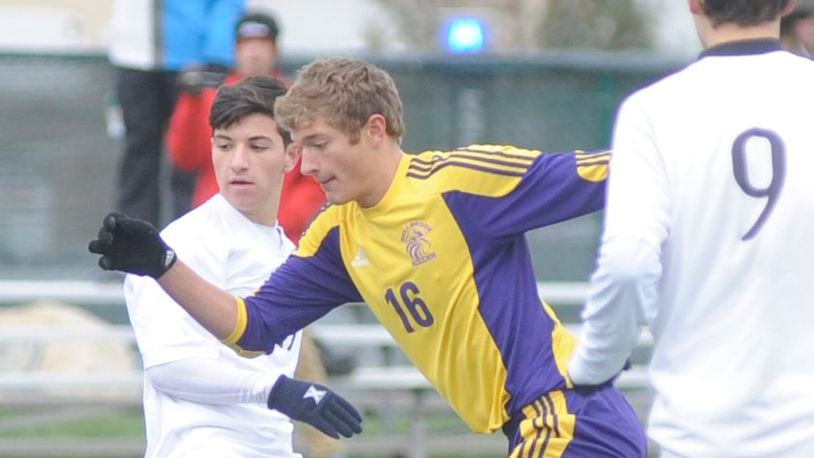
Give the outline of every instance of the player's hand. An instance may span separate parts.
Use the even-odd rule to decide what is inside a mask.
[[[616,381],[623,372],[631,369],[632,365],[629,359],[627,359],[624,364],[621,370],[615,374],[609,379],[604,382],[594,385],[574,385],[574,390],[584,395],[587,395],[598,390],[609,387],[614,385]]]
[[[197,95],[205,88],[215,88],[222,85],[228,73],[228,68],[220,65],[212,64],[206,65],[194,65],[185,69],[178,74],[177,81],[179,88],[184,91]]]
[[[271,390],[268,400],[268,407],[279,411],[292,419],[306,423],[316,428],[325,434],[337,439],[341,436],[350,437],[361,432],[362,417],[358,411],[347,401],[326,387],[318,384],[289,378],[281,375]]]
[[[105,270],[117,270],[140,275],[147,275],[156,279],[160,277],[173,265],[176,260],[175,252],[167,246],[160,236],[157,229],[150,223],[139,219],[131,218],[119,213],[110,213],[104,219],[96,239],[91,241],[88,248],[91,253],[103,255],[99,260],[99,266]]]

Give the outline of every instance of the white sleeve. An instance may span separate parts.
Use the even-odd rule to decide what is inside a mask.
[[[158,284],[151,278],[128,275],[125,281],[125,297],[131,323],[143,361],[145,369],[178,360],[193,358],[207,358],[214,359],[218,357],[218,347],[220,343],[196,322],[160,288]]]
[[[217,358],[223,344],[196,321],[179,305],[163,291],[156,281],[148,277],[129,275],[125,279],[124,291],[129,317],[135,333],[145,368],[189,358]],[[228,246],[206,233],[207,227],[202,224],[200,218],[178,220],[162,231],[162,237],[175,250],[179,257],[199,275],[218,287],[225,288],[224,267],[228,253]]]
[[[194,358],[176,361],[148,368],[145,372],[146,381],[156,389],[172,397],[187,401],[207,404],[266,403],[271,389],[279,375],[238,368],[208,358]]]
[[[626,235],[640,238],[656,246],[660,246],[667,239],[670,229],[672,206],[672,195],[668,173],[668,166],[665,162],[654,139],[654,132],[645,109],[634,99],[625,102],[619,112],[612,145],[613,153],[609,169],[607,199],[604,224],[603,242],[617,235]]]
[[[569,373],[575,384],[593,384],[605,382],[620,370],[639,338],[641,326],[648,324],[655,317],[658,300],[658,282],[661,276],[661,247],[668,236],[670,227],[671,201],[669,183],[666,167],[653,139],[653,131],[645,111],[634,96],[623,104],[617,117],[613,143],[613,156],[611,160],[604,230],[597,268],[591,279],[591,286],[583,314],[583,331],[574,356],[569,365]]]
[[[628,236],[618,236],[605,241],[602,245],[597,269],[592,276],[589,297],[582,314],[583,324],[580,339],[568,370],[570,378],[577,385],[593,385],[607,381],[620,371],[639,339],[642,326],[648,324],[654,315],[657,282],[661,272],[658,248],[641,239]]]

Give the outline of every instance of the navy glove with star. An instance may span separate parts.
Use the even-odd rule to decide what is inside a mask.
[[[362,417],[358,411],[347,401],[323,385],[294,379],[281,375],[271,390],[268,399],[268,407],[279,411],[292,419],[306,423],[316,428],[325,434],[337,439],[341,436],[350,437],[361,432]]]

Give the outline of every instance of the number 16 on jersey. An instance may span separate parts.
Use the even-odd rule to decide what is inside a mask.
[[[398,288],[399,292],[399,297],[397,297],[394,288],[388,288],[385,293],[385,299],[388,304],[391,305],[400,318],[405,329],[409,334],[415,331],[412,322],[422,327],[429,327],[434,323],[434,319],[428,306],[420,296],[420,291],[417,285],[410,281],[406,281]]]

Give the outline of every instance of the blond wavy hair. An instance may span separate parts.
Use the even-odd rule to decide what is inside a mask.
[[[356,59],[342,58],[318,59],[303,67],[286,95],[277,99],[275,103],[275,117],[278,123],[290,130],[306,126],[319,119],[348,135],[352,143],[358,142],[362,128],[373,114],[380,114],[386,119],[386,133],[399,143],[404,133],[403,108],[397,88],[392,78],[388,73],[372,64]]]

